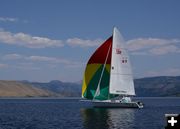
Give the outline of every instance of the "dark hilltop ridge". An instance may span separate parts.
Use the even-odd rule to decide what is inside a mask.
[[[62,81],[55,80],[45,83],[38,82],[20,81],[9,81],[1,80],[0,83],[0,97],[80,97],[81,95],[81,84],[79,83],[62,82]],[[141,97],[169,97],[167,96],[174,97],[180,97],[180,76],[162,76],[158,77],[150,77],[138,79],[135,79],[135,86],[136,96]]]
[[[135,86],[136,94],[137,96],[148,97],[159,97],[168,96],[172,97],[179,96],[180,98],[180,76],[161,76],[157,77],[150,77],[138,79],[135,79]]]

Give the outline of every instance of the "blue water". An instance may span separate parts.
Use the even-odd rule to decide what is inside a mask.
[[[81,102],[77,99],[0,99],[0,129],[163,129],[166,124],[164,114],[169,113],[180,113],[180,98],[139,98],[146,106],[142,109],[122,109],[116,108],[118,109],[112,108],[107,109],[105,108],[92,108],[89,104]]]

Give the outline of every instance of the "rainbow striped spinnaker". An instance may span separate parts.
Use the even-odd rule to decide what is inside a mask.
[[[86,67],[83,80],[82,91],[82,97],[87,99],[94,100],[108,100],[118,96],[119,95],[135,95],[134,89],[134,85],[132,75],[129,59],[129,57],[123,45],[124,40],[123,39],[117,28],[114,28],[113,33],[113,35],[106,40],[94,53],[90,58],[86,66]]]

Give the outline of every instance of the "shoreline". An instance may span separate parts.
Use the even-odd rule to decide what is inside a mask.
[[[7,99],[69,99],[67,100],[75,99],[80,100],[83,98],[79,97],[0,97],[0,100]],[[180,97],[175,97],[167,96],[165,97],[132,97],[132,99],[172,99],[170,98],[175,99],[180,99]]]

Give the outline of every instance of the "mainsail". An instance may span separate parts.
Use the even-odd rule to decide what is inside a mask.
[[[135,95],[134,85],[132,73],[129,57],[126,49],[124,46],[124,42],[123,38],[120,33],[117,29],[118,28],[114,28],[113,35],[112,55],[111,66],[110,84],[110,90],[109,90],[111,94],[128,95]]]
[[[116,28],[114,28],[113,36],[112,36],[105,41],[94,53],[90,58],[86,66],[86,67],[83,80],[82,93],[82,97],[84,98],[93,100],[94,99],[101,100],[105,100],[113,98],[117,96],[118,95],[134,95],[134,86],[130,65],[129,58],[125,49],[121,44],[124,42],[121,35],[120,34]]]

